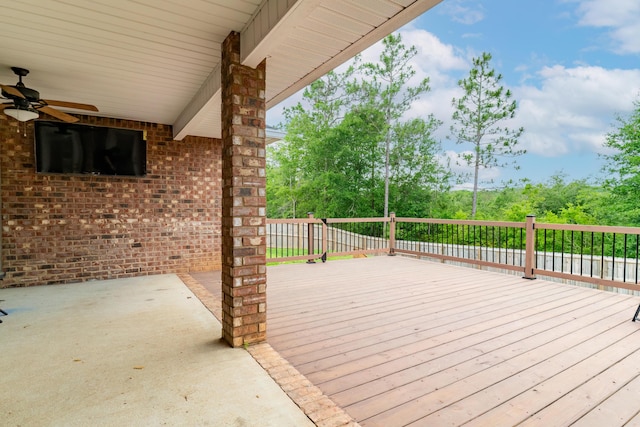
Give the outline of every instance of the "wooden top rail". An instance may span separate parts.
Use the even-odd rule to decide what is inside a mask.
[[[535,222],[535,229],[575,231],[612,233],[640,235],[640,227],[608,226],[566,224],[556,224]],[[465,220],[409,218],[396,217],[395,222],[414,223],[447,224],[452,225],[485,226],[519,228],[525,228],[526,222],[487,221]],[[327,218],[325,223],[353,223],[390,222],[391,218],[387,217],[380,217],[378,218]],[[322,220],[318,218],[298,218],[294,219],[267,219],[266,224],[323,224]]]
[[[390,222],[390,217],[382,218],[327,218],[326,221],[327,224],[334,223],[353,223]],[[294,219],[267,219],[266,222],[268,224],[306,224],[310,223],[321,224],[323,223],[322,219],[318,218],[298,218]]]
[[[379,218],[327,218],[326,220],[327,224],[332,223],[360,223],[381,222],[389,222],[391,218],[387,217],[381,217],[383,218],[377,217]]]
[[[265,224],[307,224],[311,223],[322,224],[322,220],[315,218],[300,218],[296,219],[267,219]]]
[[[640,234],[640,227],[607,226],[578,225],[574,224],[556,224],[536,222],[535,227],[537,229],[557,230],[574,231],[594,232],[599,233],[603,232],[606,233],[633,234]]]

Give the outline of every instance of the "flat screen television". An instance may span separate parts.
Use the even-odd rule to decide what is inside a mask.
[[[35,145],[36,169],[37,173],[54,174],[81,174],[131,176],[144,176],[146,172],[146,140],[144,131],[127,129],[105,127],[49,121],[35,121]]]

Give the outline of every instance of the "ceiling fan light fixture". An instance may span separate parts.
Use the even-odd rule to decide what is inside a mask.
[[[24,122],[35,119],[39,118],[39,113],[35,109],[29,108],[25,109],[19,108],[6,108],[3,113],[8,116],[12,117],[19,121]]]

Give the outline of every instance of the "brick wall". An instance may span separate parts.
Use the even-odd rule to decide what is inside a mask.
[[[35,174],[33,122],[26,125],[0,116],[0,138],[2,221],[2,265],[6,275],[0,287],[23,286],[128,277],[143,275],[221,269],[221,140],[188,136],[182,141],[173,141],[171,126],[121,120],[83,116],[80,123],[147,130],[147,175],[143,177],[114,177]]]

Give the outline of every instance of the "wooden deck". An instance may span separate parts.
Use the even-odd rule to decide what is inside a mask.
[[[494,426],[530,425],[541,426],[607,426],[640,425],[640,322],[630,322],[640,298],[478,270],[406,258],[385,256],[314,264],[293,264],[268,267],[268,343],[363,426],[432,426],[447,425]]]

